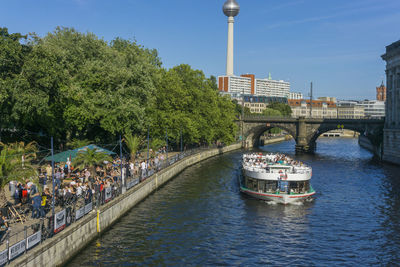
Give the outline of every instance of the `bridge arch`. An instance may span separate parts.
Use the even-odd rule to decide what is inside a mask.
[[[316,142],[319,137],[325,133],[330,131],[337,130],[339,130],[338,129],[337,125],[323,124],[321,124],[316,130],[308,134],[307,139],[307,141],[310,147],[315,151],[316,149]],[[373,137],[376,133],[374,132],[367,132],[365,127],[360,127],[356,125],[343,125],[344,127],[339,129],[349,130],[357,132],[361,134],[362,135],[366,134],[365,136],[369,139],[372,144],[374,142]]]
[[[319,119],[313,118],[311,119],[303,117],[297,118],[279,118],[260,116],[250,116],[245,118],[241,121],[243,124],[243,137],[245,147],[249,147],[258,146],[260,137],[266,130],[277,127],[284,130],[292,136],[296,142],[296,152],[301,153],[311,153],[316,151],[316,141],[320,135],[329,131],[338,129],[338,125],[343,126],[340,128],[356,131],[366,136],[371,142],[376,150],[380,148],[383,137],[382,136],[384,120],[380,119],[327,119],[323,118]]]
[[[285,131],[291,135],[294,140],[296,140],[296,127],[295,125],[291,125],[276,123],[264,123],[266,124],[261,124],[253,127],[247,131],[245,135],[246,147],[258,147],[260,144],[260,139],[263,133],[264,133],[269,130],[274,128],[278,128]]]

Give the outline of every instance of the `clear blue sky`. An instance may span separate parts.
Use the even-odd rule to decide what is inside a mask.
[[[241,7],[241,11],[235,22],[235,74],[254,73],[258,77],[265,78],[271,71],[273,79],[282,79],[291,81],[291,91],[299,91],[307,94],[310,81],[314,81],[315,96],[335,96],[342,99],[375,99],[375,87],[380,84],[384,75],[385,64],[380,57],[385,51],[385,46],[400,39],[400,0],[237,0]],[[190,64],[194,68],[203,70],[206,75],[223,75],[225,71],[227,28],[227,20],[222,11],[223,0],[63,0],[0,0],[0,25],[9,28],[9,32],[34,32],[42,36],[54,30],[56,26],[73,27],[82,32],[92,32],[106,40],[111,40],[117,37],[136,40],[145,47],[157,49],[165,67],[169,68],[182,63]]]

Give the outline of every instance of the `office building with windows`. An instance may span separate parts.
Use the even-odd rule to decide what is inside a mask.
[[[385,103],[384,101],[374,100],[363,100],[365,101],[360,101],[359,105],[364,107],[364,114],[366,118],[373,118],[380,119],[385,117]]]
[[[358,101],[346,100],[341,100],[337,101],[337,112],[338,118],[343,119],[360,119],[365,117],[365,115],[364,106],[360,105]]]
[[[227,94],[232,95],[239,94],[259,96],[266,97],[274,97],[289,98],[290,88],[290,83],[281,80],[277,81],[270,78],[264,79],[258,79],[252,74],[246,74],[239,76],[218,76],[218,85],[219,91],[223,94]]]
[[[303,99],[303,94],[299,92],[290,92],[289,95],[289,99],[294,100],[298,100]]]
[[[313,118],[337,118],[337,108],[336,103],[329,101],[313,100],[312,102],[309,100],[296,100],[288,99],[288,103],[292,110],[292,117],[296,118],[300,117]]]

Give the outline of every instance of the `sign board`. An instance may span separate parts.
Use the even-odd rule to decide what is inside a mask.
[[[89,204],[88,202],[87,206],[86,204],[84,210],[85,215],[89,213],[92,209],[93,206],[91,201]]]
[[[11,260],[15,258],[21,254],[25,252],[26,245],[26,241],[25,239],[17,243],[10,247],[9,248],[9,260]]]
[[[54,232],[57,233],[64,229],[66,226],[66,211],[65,209],[59,212],[54,215],[55,216],[54,221]]]
[[[71,207],[67,207],[66,210],[66,226],[69,226],[72,222],[72,218],[73,214],[72,213],[72,209]]]
[[[135,180],[131,180],[131,181],[127,183],[127,189],[129,189],[133,187],[139,183],[139,179],[133,179]]]
[[[36,245],[36,244],[40,243],[41,239],[41,231],[40,231],[36,232],[36,233],[32,235],[27,238],[27,249],[29,249]]]
[[[0,253],[0,266],[5,265],[7,263],[8,259],[8,251],[7,249],[1,252]]]
[[[112,189],[111,187],[107,187],[106,189],[105,187],[105,202],[109,202],[111,200],[112,194]]]
[[[83,207],[81,208],[76,211],[76,215],[75,219],[78,220],[84,216],[85,214],[85,207]]]

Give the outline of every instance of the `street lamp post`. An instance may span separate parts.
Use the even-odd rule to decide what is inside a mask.
[[[313,82],[311,82],[310,93],[310,117],[311,119],[313,115],[312,114],[312,106],[313,102],[312,104],[313,98]]]
[[[54,167],[54,152],[53,141],[53,137],[51,137],[51,154],[52,162],[51,160],[52,168],[52,184],[53,188],[52,205],[52,211],[53,225],[54,227],[55,217],[55,184]]]
[[[180,146],[181,154],[183,151],[183,139],[182,132],[182,128],[181,126],[180,135]]]
[[[149,129],[148,127],[147,136],[147,161],[146,165],[147,163],[147,169],[149,165],[149,148],[150,150],[149,145]]]
[[[244,87],[242,90],[242,106],[241,123],[241,135],[242,147],[246,146],[245,145],[244,140],[244,135],[243,137],[244,133]]]
[[[167,129],[166,132],[166,153],[167,167],[169,165],[168,154],[168,138]]]
[[[120,164],[121,180],[121,187],[122,187],[124,183],[123,178],[123,172],[122,157],[122,139],[120,134],[119,138],[120,154]]]

